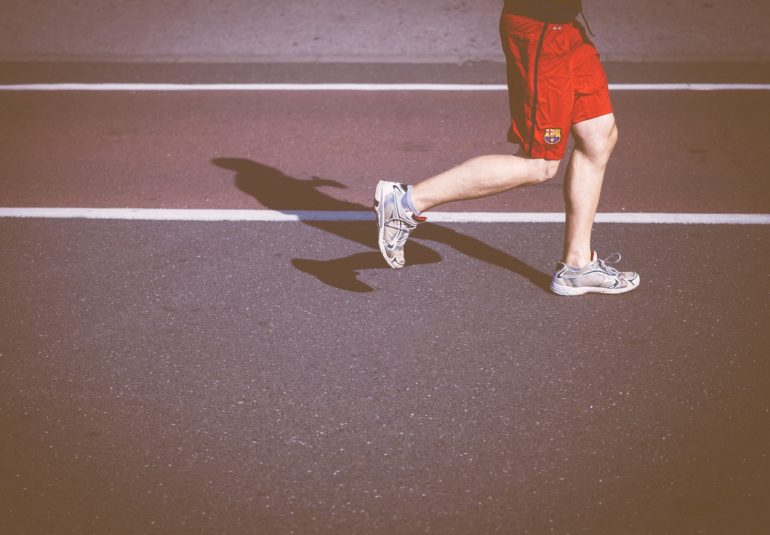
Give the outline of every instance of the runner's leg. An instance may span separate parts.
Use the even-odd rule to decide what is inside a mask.
[[[576,123],[571,130],[574,135],[575,147],[569,160],[564,185],[564,193],[566,213],[566,225],[564,241],[563,262],[571,267],[582,267],[591,261],[591,232],[600,196],[606,166],[617,139],[617,129],[613,113]]]
[[[520,186],[543,182],[553,177],[558,169],[559,161],[536,159],[513,155],[486,155],[471,159],[449,170],[427,179],[415,185],[412,191],[412,200],[416,208],[421,212],[446,203],[477,198],[495,194]]]

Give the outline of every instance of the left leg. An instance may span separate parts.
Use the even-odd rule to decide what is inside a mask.
[[[615,294],[628,292],[639,286],[640,278],[636,272],[621,272],[607,264],[615,263],[621,259],[620,253],[616,253],[603,260],[598,259],[591,246],[591,233],[600,195],[605,169],[617,139],[617,129],[613,115],[609,113],[595,118],[576,123],[572,130],[575,136],[575,147],[569,161],[564,187],[566,211],[566,223],[563,258],[552,280],[551,291],[561,295],[581,295],[587,293],[598,293]]]
[[[602,260],[597,257],[591,246],[591,234],[600,196],[605,170],[617,139],[617,131],[606,77],[597,52],[584,33],[580,31],[581,43],[574,49],[570,58],[571,79],[574,84],[574,98],[571,119],[575,147],[569,161],[564,186],[566,221],[562,261],[558,266],[551,283],[551,291],[561,295],[581,295],[587,293],[619,294],[638,288],[640,281],[639,274],[634,272],[621,272],[609,265],[621,261],[621,256],[618,252]]]
[[[575,143],[575,147],[569,160],[564,185],[564,194],[566,214],[566,224],[562,262],[573,267],[582,267],[591,262],[592,253],[591,240],[591,232],[600,196],[605,170],[618,136],[614,115],[610,113],[575,124],[572,129]]]

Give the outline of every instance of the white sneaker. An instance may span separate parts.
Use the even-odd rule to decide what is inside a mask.
[[[403,268],[405,264],[404,251],[404,246],[412,230],[421,222],[426,221],[425,217],[417,216],[402,206],[401,199],[406,194],[407,185],[380,180],[377,186],[374,201],[374,210],[377,215],[378,231],[378,242],[381,253],[389,265],[395,269]]]
[[[621,272],[607,264],[614,264],[619,262],[622,257],[619,253],[615,253],[603,260],[597,259],[597,254],[594,250],[591,262],[579,270],[574,270],[562,263],[558,265],[550,286],[552,292],[561,295],[571,296],[589,293],[618,294],[630,291],[638,287],[640,282],[640,274],[633,272]]]

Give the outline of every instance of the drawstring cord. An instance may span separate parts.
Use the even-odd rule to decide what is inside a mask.
[[[591,29],[587,19],[586,18],[582,9],[581,7],[580,14],[580,15],[590,35],[593,37],[595,36]]]

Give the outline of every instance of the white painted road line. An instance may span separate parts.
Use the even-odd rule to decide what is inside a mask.
[[[374,221],[374,213],[367,211],[284,211],[262,210],[196,209],[93,208],[19,208],[0,208],[0,218],[86,219],[165,221],[235,221],[284,222],[325,221],[329,222],[362,221]],[[596,223],[645,224],[709,224],[732,225],[770,225],[770,214],[657,213],[622,213],[599,213],[596,217]],[[444,223],[563,223],[565,219],[564,212],[432,212],[428,214],[429,222]]]
[[[508,86],[501,84],[472,84],[396,83],[381,84],[369,83],[215,83],[208,84],[202,83],[179,84],[167,83],[36,83],[34,84],[12,84],[0,85],[0,91],[32,92],[59,91],[134,91],[141,92],[186,91],[434,91],[453,92],[506,91]],[[610,90],[617,91],[770,91],[770,84],[757,83],[751,84],[719,83],[662,83],[658,84],[609,84]]]
[[[623,91],[704,91],[765,91],[770,90],[770,84],[741,84],[719,83],[661,83],[657,84],[609,84],[610,90]]]

